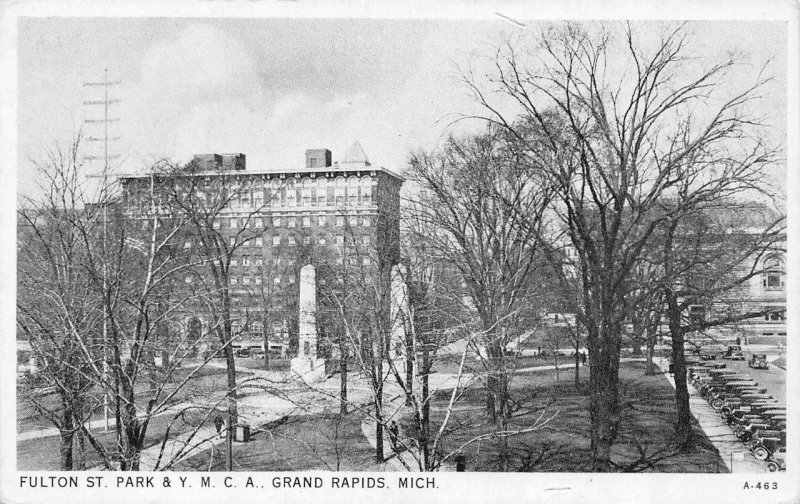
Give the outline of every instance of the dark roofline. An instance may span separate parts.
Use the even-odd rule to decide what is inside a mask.
[[[307,168],[303,168],[292,170],[270,171],[230,170],[218,171],[209,171],[187,172],[174,174],[170,173],[142,173],[122,175],[117,176],[120,180],[129,179],[141,179],[148,178],[152,175],[167,177],[173,176],[180,177],[201,177],[224,176],[242,177],[245,176],[268,176],[271,178],[282,175],[285,177],[297,174],[309,174],[313,173],[322,174],[326,174],[330,173],[335,174],[377,172],[384,173],[402,182],[407,181],[404,177],[388,169],[381,167],[368,166],[358,167],[348,167],[344,168],[335,165],[330,167]]]

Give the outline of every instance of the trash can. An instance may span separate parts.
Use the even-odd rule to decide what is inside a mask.
[[[466,457],[463,455],[458,455],[455,457],[456,467],[456,472],[465,472],[466,464]]]
[[[246,424],[236,424],[235,429],[235,433],[234,440],[238,442],[248,442],[250,439],[250,426]]]

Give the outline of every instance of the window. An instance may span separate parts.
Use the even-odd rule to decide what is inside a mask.
[[[254,205],[256,209],[260,209],[263,205],[263,198],[264,194],[262,189],[259,188],[254,191]]]
[[[312,206],[311,205],[312,179],[305,178],[302,183],[302,205],[306,207]]]
[[[220,224],[220,220],[218,219],[214,219],[212,226],[214,230],[219,230],[221,226]]]
[[[238,280],[237,276],[231,276],[230,279],[230,284],[232,285],[236,285],[238,284]]]
[[[230,266],[237,266],[238,262],[238,260],[236,257],[232,257],[230,261]]]
[[[262,283],[262,277],[260,276],[256,276],[255,279],[255,284],[257,285],[261,285]]]
[[[362,223],[363,227],[370,227],[371,223],[371,218],[367,216],[364,216],[362,220]]]
[[[255,227],[260,229],[261,228],[265,227],[264,226],[263,218],[259,217],[255,219]]]
[[[187,240],[184,245],[184,249],[190,249],[192,246],[192,242],[189,240]]]
[[[356,176],[351,176],[348,180],[347,195],[348,193],[348,205],[355,205],[358,203],[359,195],[359,180]]]
[[[270,202],[271,206],[278,207],[282,205],[283,192],[281,189],[281,185],[278,179],[273,179],[271,183],[272,192]]]
[[[326,224],[326,217],[324,216],[319,216],[318,226],[325,226]]]
[[[236,246],[236,238],[234,237],[230,237],[229,240],[229,247],[233,248],[234,247]]]
[[[764,262],[764,268],[763,287],[767,290],[783,290],[785,286],[783,264],[782,260],[777,256],[773,255],[766,258]]]
[[[337,205],[341,205],[345,203],[345,181],[343,177],[337,177],[335,180],[335,202]]]
[[[337,227],[341,227],[344,226],[344,217],[340,216],[337,216],[336,219],[336,225]]]
[[[310,227],[310,217],[308,216],[304,216],[302,219],[302,226],[305,227]]]
[[[229,226],[232,230],[233,229],[237,228],[237,218],[230,218],[229,221]]]
[[[785,321],[785,307],[779,306],[766,306],[764,310],[773,310],[769,313],[765,314],[765,321]]]
[[[276,228],[281,226],[281,218],[279,217],[274,217],[272,221],[274,227]]]
[[[361,178],[361,200],[362,204],[366,205],[370,205],[372,200],[372,178],[368,175]]]
[[[342,235],[338,235],[337,237],[336,235],[336,244],[341,246],[342,245],[344,244],[344,238]]]
[[[290,275],[288,279],[289,284],[294,284],[295,282],[295,277],[292,275]]]
[[[354,216],[350,216],[348,220],[348,223],[350,227],[354,227],[357,226],[357,216],[353,215]]]
[[[280,276],[276,276],[273,281],[275,285],[280,285],[281,281],[281,280]]]
[[[292,228],[296,227],[296,218],[294,217],[289,217],[288,220],[287,226],[290,228]]]
[[[255,257],[255,265],[261,267],[259,266],[263,266],[263,257],[259,255]]]
[[[296,199],[297,193],[295,179],[289,179],[287,185],[286,192],[286,196],[287,206],[292,207],[296,206]]]
[[[255,246],[258,247],[262,247],[263,245],[263,238],[259,236],[255,238]]]
[[[327,185],[327,181],[324,177],[317,180],[317,204],[320,206],[325,206],[326,204]]]
[[[186,276],[185,279],[185,283],[190,284],[193,282],[193,278],[190,276]]]
[[[307,246],[310,245],[310,237],[308,236],[304,236],[303,241],[303,245]]]
[[[362,264],[366,266],[370,265],[371,263],[371,259],[368,257],[364,257],[362,261]]]
[[[322,246],[326,245],[326,239],[324,237],[320,237],[318,243],[321,247]]]
[[[259,340],[263,338],[264,331],[263,330],[263,322],[254,322],[250,324],[249,331],[251,338]]]
[[[279,236],[273,236],[272,241],[273,246],[279,246],[281,242],[281,237]]]
[[[294,246],[296,242],[295,241],[295,237],[293,236],[289,236],[288,243],[290,246]]]
[[[248,255],[243,255],[242,258],[242,265],[245,266],[249,266],[250,264],[250,256]]]
[[[362,242],[365,247],[368,247],[370,244],[370,238],[369,236],[365,236],[362,238]]]
[[[245,285],[249,285],[250,283],[250,276],[245,275],[242,279],[242,283]]]

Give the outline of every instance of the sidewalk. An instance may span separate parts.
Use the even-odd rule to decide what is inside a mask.
[[[708,438],[718,451],[729,472],[734,473],[760,473],[766,471],[766,463],[758,461],[733,433],[729,426],[724,422],[716,411],[702,398],[694,387],[689,384],[688,388],[690,397],[690,410]],[[669,362],[664,358],[659,358],[657,361],[665,376],[674,389],[675,385],[674,377],[667,373]]]

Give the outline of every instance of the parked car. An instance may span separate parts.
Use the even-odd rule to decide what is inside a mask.
[[[727,350],[723,354],[721,358],[731,360],[745,360],[745,356],[740,346],[736,345],[727,346]]]
[[[753,368],[762,369],[768,369],[769,365],[766,358],[766,354],[753,354],[748,362],[749,367]]]

